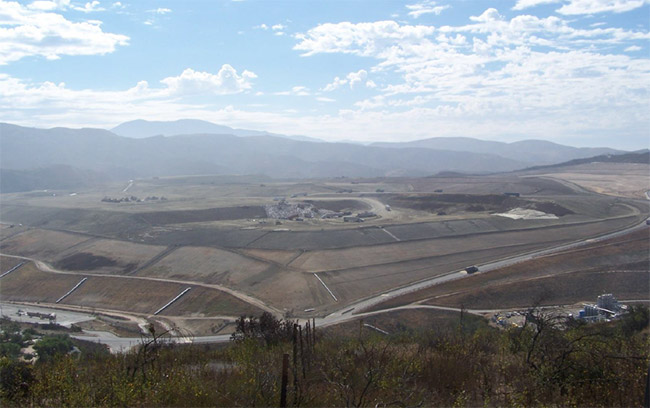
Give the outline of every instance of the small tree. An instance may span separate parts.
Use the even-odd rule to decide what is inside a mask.
[[[74,348],[72,342],[68,335],[57,335],[53,336],[46,336],[44,337],[34,345],[34,349],[37,353],[40,361],[44,362],[53,360],[56,356],[65,354]]]
[[[270,313],[264,312],[259,318],[242,316],[236,322],[236,329],[231,338],[236,341],[247,339],[262,339],[267,346],[276,344],[283,340],[290,340],[292,335],[293,322],[278,319]]]

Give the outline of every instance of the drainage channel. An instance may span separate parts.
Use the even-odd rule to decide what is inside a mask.
[[[83,284],[88,278],[86,277],[84,277],[81,281],[77,283],[74,287],[65,294],[58,299],[55,303],[59,303],[64,299],[71,294]]]
[[[1,274],[0,273],[0,278],[1,278],[16,270],[26,263],[27,262],[20,262],[20,263],[13,267],[7,271]]]
[[[153,315],[157,315],[165,309],[171,305],[179,299],[189,291],[191,290],[191,287],[188,287],[179,294],[174,298],[155,312],[154,313]]]

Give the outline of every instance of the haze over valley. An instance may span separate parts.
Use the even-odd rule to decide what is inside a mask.
[[[0,0],[0,391],[0,406],[554,406],[648,406],[650,351],[650,57],[650,0],[296,1],[154,1]]]

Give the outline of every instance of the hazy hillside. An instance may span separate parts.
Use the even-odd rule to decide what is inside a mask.
[[[428,175],[447,170],[469,173],[507,171],[525,167],[524,163],[491,155],[416,148],[395,149],[339,143],[319,143],[298,141],[272,136],[239,137],[231,135],[202,134],[138,139],[121,137],[105,130],[56,128],[47,130],[28,128],[2,123],[0,130],[2,134],[0,158],[3,168],[28,170],[58,164],[97,171],[114,177],[127,178],[162,175],[199,174],[263,174],[273,177],[313,177],[406,175],[417,176]]]
[[[613,155],[609,154],[579,159],[570,160],[566,162],[543,166],[536,166],[525,169],[526,170],[535,170],[559,168],[591,163],[629,163],[650,164],[650,151],[646,150],[646,151],[635,152]]]
[[[133,138],[143,138],[155,136],[170,136],[184,134],[228,134],[238,136],[266,135],[269,133],[252,130],[236,129],[227,126],[219,125],[206,121],[190,119],[184,119],[175,121],[156,121],[136,120],[123,123],[109,130],[116,135]]]
[[[46,167],[30,170],[22,170],[0,169],[0,192],[6,193],[35,190],[56,189],[76,189],[90,186],[111,180],[108,175],[88,170],[83,170],[63,165],[54,165]]]
[[[252,136],[275,136],[304,141],[321,141],[321,140],[304,136],[286,136],[262,131],[241,129],[237,129],[226,126],[216,124],[206,121],[190,119],[184,119],[175,121],[156,121],[136,120],[123,123],[111,129],[111,132],[120,136],[135,138],[143,138],[155,136],[168,136],[194,134],[225,134],[243,137]]]
[[[396,148],[403,148],[412,147],[458,151],[464,151],[478,153],[493,154],[514,160],[525,162],[531,165],[541,165],[552,164],[582,158],[605,154],[615,154],[624,152],[609,148],[579,148],[566,146],[543,140],[526,140],[510,143],[490,141],[461,137],[440,137],[402,143],[376,143],[372,146],[378,146]]]

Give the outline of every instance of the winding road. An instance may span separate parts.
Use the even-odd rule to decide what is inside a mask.
[[[398,310],[420,308],[457,311],[460,309],[454,308],[414,304],[370,312],[363,312],[367,309],[387,300],[436,285],[441,283],[463,278],[469,275],[464,271],[455,271],[416,282],[346,305],[341,309],[321,318],[316,318],[316,326],[321,327],[334,325],[366,316]],[[541,250],[534,251],[483,264],[478,264],[479,273],[484,273],[522,262],[610,239],[649,227],[644,221],[620,230]],[[37,268],[45,272],[70,275],[98,276],[114,278],[147,280],[205,287],[222,291],[280,317],[282,312],[258,299],[224,286],[199,282],[160,278],[123,275],[118,276],[106,274],[82,274],[75,272],[57,270],[46,263],[35,259],[0,253],[3,256],[24,259],[34,262]],[[124,338],[118,337],[108,332],[88,332],[82,335],[74,335],[75,338],[91,341],[96,341],[106,344],[115,352],[128,349],[142,342],[142,338]],[[230,335],[217,335],[200,337],[175,337],[173,341],[200,343],[226,342],[230,340]],[[480,314],[493,311],[468,310],[467,312]],[[119,313],[141,319],[134,314]]]

